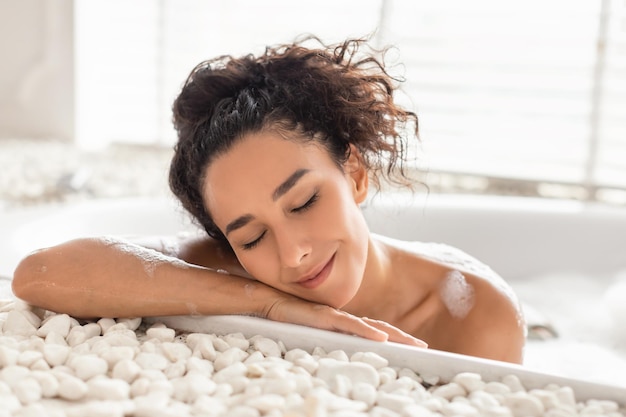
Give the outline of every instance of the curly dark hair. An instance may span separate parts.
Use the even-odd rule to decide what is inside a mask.
[[[394,102],[393,94],[400,80],[389,75],[383,63],[384,49],[378,59],[373,53],[359,57],[360,48],[368,41],[364,39],[352,39],[336,45],[325,45],[315,37],[307,37],[293,43],[266,48],[260,56],[248,55],[242,57],[222,56],[201,63],[192,70],[173,106],[173,120],[178,136],[169,176],[170,188],[185,208],[213,238],[225,241],[225,237],[213,221],[202,196],[206,169],[213,160],[230,149],[232,145],[247,134],[267,130],[296,133],[304,140],[315,140],[323,145],[337,164],[341,165],[349,157],[351,144],[356,147],[373,183],[379,188],[381,176],[394,183],[406,185],[410,183],[403,166],[409,137],[418,138],[417,114],[401,107]],[[303,46],[308,41],[316,41],[319,47],[313,48]]]

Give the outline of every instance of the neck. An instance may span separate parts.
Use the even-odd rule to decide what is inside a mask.
[[[390,281],[393,276],[392,269],[392,264],[388,248],[385,244],[374,238],[370,234],[368,245],[368,254],[363,279],[360,287],[357,293],[350,302],[342,308],[345,311],[357,316],[362,317],[366,316],[376,318],[373,314],[377,310],[384,307],[386,296],[389,292],[392,283]]]

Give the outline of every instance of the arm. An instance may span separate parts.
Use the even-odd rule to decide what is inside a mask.
[[[15,295],[27,302],[52,311],[67,313],[76,317],[135,317],[197,314],[201,315],[246,314],[356,335],[375,340],[391,340],[399,342],[420,345],[418,341],[398,330],[367,319],[361,319],[327,306],[318,305],[281,292],[254,280],[240,276],[221,273],[204,265],[197,265],[121,239],[105,238],[82,238],[34,252],[22,260],[15,271],[12,286]],[[230,258],[207,251],[214,244],[205,238],[181,245],[179,254],[181,258],[197,261],[201,264],[216,262],[218,267],[234,272],[237,268],[244,273],[243,269]]]
[[[105,237],[77,239],[49,248],[34,252],[22,260],[15,271],[12,287],[16,296],[28,302],[53,311],[64,312],[79,317],[130,317],[191,314],[257,314],[262,311],[266,299],[276,297],[277,292],[254,281],[244,278],[220,273],[206,267],[195,265],[124,240]]]

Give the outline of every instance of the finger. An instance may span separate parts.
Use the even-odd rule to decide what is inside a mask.
[[[319,311],[323,311],[326,316],[328,327],[325,329],[357,336],[377,341],[387,341],[389,337],[388,333],[353,315],[343,311],[328,306],[318,305],[313,308]]]
[[[421,347],[425,348],[429,345],[427,343],[409,334],[386,322],[378,320],[367,318],[363,318],[363,320],[372,326],[378,329],[387,333],[389,337],[389,341]]]
[[[350,314],[326,305],[315,304],[296,298],[290,299],[280,299],[275,301],[268,309],[264,317],[277,321],[286,322],[332,331],[353,335],[377,341],[387,341],[389,337],[387,333]]]

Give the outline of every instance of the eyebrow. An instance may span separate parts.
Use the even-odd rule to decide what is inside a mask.
[[[272,195],[272,200],[275,201],[295,186],[299,179],[309,172],[311,170],[305,169],[298,169],[292,174],[281,184],[275,190]]]
[[[272,200],[275,201],[285,194],[292,188],[293,188],[300,178],[307,174],[311,170],[305,169],[298,169],[293,173],[282,183],[276,188],[272,194]],[[244,226],[255,218],[250,213],[239,217],[228,224],[225,230],[225,235],[231,234],[231,232]]]

